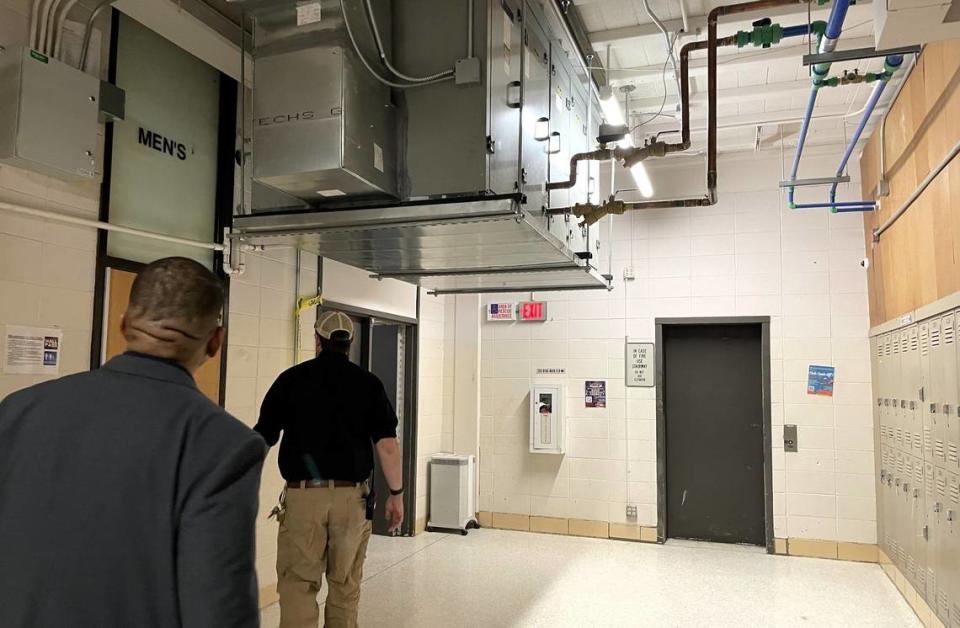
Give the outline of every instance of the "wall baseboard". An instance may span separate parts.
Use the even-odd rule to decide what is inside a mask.
[[[791,538],[776,538],[775,543],[775,553],[779,555],[820,558],[856,562],[879,563],[879,550],[875,544],[867,544],[822,540]]]
[[[946,628],[945,624],[939,619],[927,603],[922,595],[920,595],[909,581],[882,550],[878,550],[880,565],[884,572],[914,611],[921,622],[926,628]]]
[[[477,519],[482,527],[547,534],[577,536],[653,543],[657,542],[657,528],[637,526],[636,525],[570,518],[545,517],[485,511],[477,512]]]

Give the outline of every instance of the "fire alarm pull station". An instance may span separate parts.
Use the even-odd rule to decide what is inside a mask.
[[[531,391],[530,446],[531,453],[563,454],[565,446],[565,424],[563,414],[563,387],[556,385],[537,385]]]

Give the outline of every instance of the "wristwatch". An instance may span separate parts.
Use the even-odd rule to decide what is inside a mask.
[[[404,489],[401,485],[401,488],[397,490],[391,489],[388,487],[390,494],[393,496],[401,495],[404,491]]]

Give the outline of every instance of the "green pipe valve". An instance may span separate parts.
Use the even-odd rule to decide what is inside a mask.
[[[769,48],[770,46],[778,43],[783,39],[784,33],[782,26],[779,24],[772,24],[769,18],[765,18],[753,23],[753,31],[739,31],[736,35],[737,47],[742,48],[752,44],[755,47]]]

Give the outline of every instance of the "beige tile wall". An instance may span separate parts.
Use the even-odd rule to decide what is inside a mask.
[[[861,215],[787,210],[778,190],[781,171],[778,154],[721,156],[719,203],[714,207],[647,211],[615,217],[612,246],[615,287],[612,292],[538,293],[533,296],[548,301],[549,322],[538,324],[482,322],[480,510],[523,515],[626,523],[625,504],[637,504],[640,526],[654,527],[657,523],[655,389],[624,388],[624,338],[653,341],[655,317],[770,315],[771,319],[771,357],[775,536],[872,544],[876,542],[872,425],[866,280],[858,261],[864,256]],[[539,367],[566,367],[568,434],[566,456],[528,454],[528,391]],[[838,380],[834,398],[806,395],[806,371],[810,364],[835,364]],[[827,176],[840,158],[840,149],[812,151],[802,176]],[[584,380],[607,380],[607,408],[585,408],[583,398]],[[652,172],[660,194],[690,187],[670,169],[682,171],[672,159],[670,168]],[[785,455],[782,448],[782,425],[798,424],[800,453]],[[483,302],[516,301],[530,295],[485,295]],[[842,199],[857,192],[853,183],[840,191]],[[632,269],[635,281],[623,282],[626,268]],[[598,260],[605,272],[607,255],[602,248]],[[602,224],[599,234],[604,241],[608,229]]]
[[[227,411],[251,426],[255,424],[263,398],[278,375],[294,363],[294,329],[293,314],[297,296],[314,296],[317,291],[317,257],[302,252],[299,291],[296,282],[296,250],[288,248],[268,250],[259,255],[247,255],[246,272],[231,281],[230,295],[226,393],[225,404]],[[257,521],[257,570],[261,588],[276,583],[275,569],[277,524],[266,517],[275,504],[282,489],[282,481],[277,466],[278,447],[272,447],[265,463],[260,492],[260,505]],[[301,344],[300,361],[314,356],[315,344],[313,334],[314,310],[309,310],[301,319]]]
[[[416,518],[428,517],[429,463],[430,455],[442,451],[452,451],[452,432],[452,361],[445,361],[446,339],[452,336],[446,333],[447,324],[452,322],[452,317],[446,317],[447,298],[429,296],[423,293],[420,302],[418,408],[418,434],[417,443],[418,473],[416,485]]]

